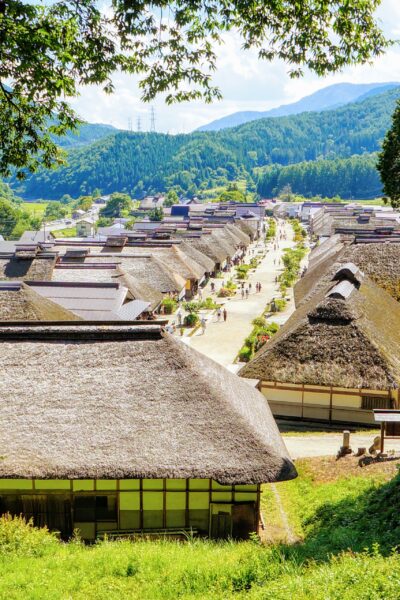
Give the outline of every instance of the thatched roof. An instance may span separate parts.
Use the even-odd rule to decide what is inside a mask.
[[[294,289],[296,306],[309,301],[310,297],[326,286],[340,267],[349,262],[353,263],[364,273],[380,287],[388,292],[394,298],[400,302],[400,243],[372,243],[370,244],[355,244],[335,246],[325,253],[320,255],[320,260],[316,260],[311,252],[311,262],[308,271],[297,283]]]
[[[128,289],[133,299],[140,300],[145,300],[150,302],[149,310],[152,311],[156,310],[161,304],[163,297],[162,293],[145,282],[140,280],[118,268],[117,267],[116,273],[113,277],[113,281],[119,282]]]
[[[126,272],[142,283],[147,284],[162,294],[179,292],[185,287],[186,281],[182,276],[168,268],[168,265],[164,264],[160,259],[153,256],[148,256],[144,255],[135,257],[121,257],[121,268]]]
[[[227,258],[226,250],[209,234],[204,234],[200,237],[196,238],[187,238],[187,243],[191,244],[195,249],[203,253],[216,264],[224,262]]]
[[[247,246],[251,243],[251,239],[249,235],[246,233],[239,227],[238,228],[236,224],[227,224],[226,227],[227,230],[233,233],[236,237],[240,239],[241,243]]]
[[[354,285],[351,294],[337,289],[338,281],[333,281],[301,305],[273,338],[255,355],[254,359],[241,369],[240,376],[272,381],[354,388],[385,389],[394,388],[400,386],[400,305],[388,294],[366,277],[358,290]],[[333,296],[328,294],[332,289],[336,292]]]
[[[259,392],[222,367],[156,327],[79,327],[0,328],[0,477],[25,478],[212,478],[223,484],[246,484],[291,479],[296,474],[266,401]]]
[[[55,264],[56,258],[54,255],[24,259],[20,259],[15,256],[0,258],[0,280],[12,280],[47,281],[51,279],[53,269]]]
[[[0,321],[73,321],[80,320],[78,316],[56,303],[41,296],[24,283],[16,282],[4,282],[0,284]]]
[[[239,228],[253,240],[257,232],[258,223],[254,220],[238,219],[239,220],[235,220],[235,226]]]
[[[203,267],[205,273],[211,273],[214,269],[215,264],[213,260],[212,260],[202,252],[195,248],[193,244],[192,244],[185,241],[180,244],[180,248],[184,254],[188,256],[194,260]]]

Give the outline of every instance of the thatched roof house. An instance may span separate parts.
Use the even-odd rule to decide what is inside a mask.
[[[56,303],[42,297],[23,282],[15,281],[11,282],[0,282],[0,321],[78,321],[79,317]]]
[[[244,537],[257,528],[261,483],[294,478],[296,473],[267,404],[258,391],[223,368],[156,327],[92,327],[84,325],[77,327],[0,328],[0,511],[20,512],[60,530],[67,538],[77,526],[84,538],[91,539],[106,532],[192,530],[215,537]],[[35,511],[37,493],[39,497],[40,518]]]
[[[311,296],[326,286],[340,266],[349,262],[353,263],[373,281],[380,287],[388,292],[394,298],[400,302],[400,243],[343,244],[336,239],[325,243],[311,253],[309,267],[306,273],[297,283],[294,289],[295,301],[297,307],[303,302],[308,302]]]
[[[26,257],[18,256],[16,254],[0,257],[0,280],[18,280],[41,281],[50,280],[52,276],[52,272],[56,261],[56,255],[52,254],[45,254],[33,257]]]
[[[147,300],[150,304],[148,310],[151,312],[158,309],[163,299],[163,294],[155,288],[143,281],[136,278],[132,275],[125,272],[118,267],[112,279],[114,281],[119,282],[128,289],[133,299],[140,300]]]
[[[298,416],[335,420],[348,420],[356,422],[372,422],[371,408],[385,407],[399,403],[398,389],[400,385],[400,306],[391,296],[378,287],[368,278],[352,281],[343,268],[328,285],[302,304],[280,330],[240,372],[240,376],[258,379],[265,383],[265,394],[268,399],[275,399],[274,414]],[[304,385],[311,392],[308,403],[304,396]],[[281,389],[276,395],[273,391],[273,387]]]
[[[194,245],[185,240],[179,246],[182,252],[194,260],[203,267],[205,273],[209,274],[213,272],[215,266],[214,261],[205,254],[197,249],[196,249]]]

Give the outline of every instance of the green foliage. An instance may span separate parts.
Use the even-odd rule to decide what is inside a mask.
[[[128,194],[124,193],[115,192],[111,194],[109,199],[106,204],[100,211],[101,216],[110,218],[115,217],[121,217],[128,214],[132,207],[132,199]]]
[[[186,135],[175,135],[122,132],[111,135],[87,147],[71,149],[68,156],[68,166],[59,169],[55,172],[42,170],[22,183],[19,189],[30,197],[55,198],[67,192],[75,197],[90,193],[98,185],[105,194],[118,190],[134,193],[161,191],[177,187],[187,191],[193,183],[196,187],[218,188],[217,196],[226,188],[227,182],[242,180],[250,186],[260,169],[258,193],[267,198],[275,190],[280,191],[289,182],[295,192],[313,196],[320,193],[326,196],[363,197],[378,195],[381,187],[375,165],[376,157],[364,154],[378,151],[383,137],[390,124],[391,115],[400,93],[400,89],[396,88],[365,100],[334,110],[258,120],[235,128],[212,132],[196,132]],[[248,150],[256,150],[258,158],[257,166],[247,155]],[[296,170],[301,161],[308,161]],[[335,159],[348,159],[345,163]],[[149,170],[149,163],[155,167]]]
[[[266,233],[266,240],[269,241],[275,238],[276,234],[276,223],[275,219],[271,218],[268,221],[268,227]]]
[[[212,0],[206,4],[193,0],[174,2],[124,2],[116,0],[104,11],[95,0],[76,2],[65,0],[34,5],[23,0],[9,0],[2,4],[0,57],[1,71],[0,94],[2,151],[0,155],[0,172],[8,176],[12,165],[20,171],[24,166],[32,173],[41,163],[48,167],[59,163],[62,157],[51,135],[62,135],[77,126],[79,120],[64,99],[78,96],[78,86],[98,84],[108,93],[113,91],[111,75],[116,71],[142,75],[140,85],[143,100],[150,101],[159,93],[166,93],[166,103],[203,99],[208,102],[222,95],[210,82],[211,74],[216,66],[216,49],[226,31],[233,30],[241,37],[245,48],[257,47],[259,57],[269,61],[278,57],[289,62],[292,76],[300,76],[305,66],[320,75],[336,71],[348,64],[363,63],[383,52],[387,43],[374,18],[376,0],[350,1],[337,0],[315,4],[314,0],[304,0],[302,10],[290,5],[261,0],[255,0],[251,8],[245,3],[232,3],[225,0]],[[254,148],[248,148],[247,160],[255,162],[259,153]],[[12,90],[5,85],[4,81],[12,81]]]
[[[76,201],[75,206],[75,208],[78,209],[82,210],[86,212],[90,209],[93,204],[94,198],[94,196],[82,196]]]
[[[62,543],[43,529],[36,529],[19,518],[0,518],[0,596],[18,600],[28,598],[102,598],[106,592],[110,600],[116,600],[122,597],[145,600],[208,600],[237,598],[249,600],[311,600],[323,598],[329,600],[397,600],[400,586],[400,554],[394,550],[400,537],[400,483],[398,477],[388,482],[384,474],[378,471],[328,478],[332,463],[327,465],[328,477],[322,480],[310,470],[307,461],[299,460],[295,463],[300,476],[296,480],[279,483],[276,487],[290,526],[300,538],[297,544],[278,543],[262,544],[256,539],[245,542],[218,542],[196,539],[181,543],[166,540],[103,542],[90,546],[75,542]],[[275,495],[269,485],[264,485],[261,499],[266,525],[276,527],[280,512]]]
[[[216,309],[218,305],[214,301],[212,297],[207,297],[205,300],[196,302],[196,301],[185,302],[183,305],[185,311],[198,314],[201,309],[210,310]]]
[[[178,195],[175,190],[169,190],[164,201],[164,207],[170,207],[174,205],[179,204],[179,199]]]
[[[58,220],[64,218],[68,213],[68,211],[62,203],[53,201],[48,203],[45,210],[44,217],[47,221]]]
[[[175,299],[172,298],[167,296],[163,299],[161,304],[164,308],[165,315],[166,314],[171,314],[175,311],[177,307],[177,303]]]
[[[235,295],[235,293],[234,289],[226,287],[221,287],[217,294],[218,297],[223,298],[231,297]]]
[[[231,183],[233,184],[228,185],[226,189],[219,195],[218,200],[220,202],[246,202],[246,196],[245,192],[239,189],[236,183]]]
[[[232,279],[228,279],[225,286],[226,288],[231,290],[235,290],[237,289],[237,285],[234,283]]]
[[[199,317],[196,313],[192,312],[191,312],[184,317],[184,325],[187,327],[194,327],[199,321]]]
[[[287,166],[275,164],[262,169],[259,178],[257,188],[260,195],[270,197],[279,194],[282,200],[282,194],[289,200],[284,191],[290,185],[294,192],[310,199],[319,193],[340,202],[336,195],[346,198],[364,199],[373,196],[378,196],[381,192],[381,186],[377,169],[377,154],[363,154],[361,146],[355,150],[360,156],[355,155],[348,158],[337,158],[333,155],[329,160],[321,159],[299,162]],[[357,139],[365,136],[366,141],[369,135],[371,124],[366,124],[366,130],[358,132]],[[290,201],[303,201],[302,197],[295,196],[292,192],[290,196]],[[354,151],[343,148],[339,154],[347,156]],[[364,151],[377,150],[367,142],[369,149],[364,145]],[[378,135],[382,136],[382,130]]]
[[[391,205],[395,208],[400,207],[400,102],[398,102],[393,114],[391,127],[387,132],[382,145],[382,150],[379,156],[377,167],[380,174],[383,185],[383,191],[390,200]]]
[[[163,220],[164,214],[162,207],[158,208],[157,207],[155,208],[149,212],[149,217],[150,221],[159,222]]]
[[[67,228],[55,230],[54,233],[57,237],[62,238],[68,238],[77,237],[77,228],[75,227],[67,227]]]
[[[276,312],[281,312],[285,310],[287,303],[285,299],[275,299],[274,302]]]
[[[247,362],[251,360],[256,352],[278,331],[279,327],[275,322],[268,323],[264,316],[255,318],[252,322],[253,328],[250,335],[245,340],[245,342],[238,354],[238,359],[243,362]]]

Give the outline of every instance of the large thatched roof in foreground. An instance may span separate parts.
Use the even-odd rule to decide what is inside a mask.
[[[68,310],[56,303],[40,295],[23,282],[3,282],[0,286],[0,321],[73,321],[80,320],[80,318]]]
[[[266,482],[293,478],[295,472],[266,401],[258,391],[222,367],[156,327],[82,327],[0,328],[0,477],[74,478],[212,478],[224,484]]]
[[[312,295],[325,287],[342,264],[352,262],[380,287],[387,291],[394,298],[400,302],[400,243],[342,244],[328,244],[329,240],[321,245],[318,254],[314,255],[314,250],[310,256],[310,266],[306,274],[296,285],[294,290],[296,306],[309,300]],[[326,252],[322,251],[327,244]]]
[[[355,286],[346,299],[328,296],[331,289],[336,287],[338,282],[334,281],[299,307],[271,341],[266,344],[240,372],[243,377],[282,382],[354,388],[389,389],[400,387],[400,304],[366,277],[358,290]]]

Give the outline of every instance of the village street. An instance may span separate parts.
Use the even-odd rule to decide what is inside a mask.
[[[332,455],[336,454],[341,446],[343,435],[340,433],[321,433],[314,435],[305,434],[307,435],[286,436],[283,434],[285,444],[288,450],[290,456],[294,459]],[[371,432],[365,431],[361,433],[352,433],[350,437],[350,446],[355,453],[358,448],[363,447],[367,449],[372,445],[374,438],[380,434],[375,430],[371,430]],[[392,450],[400,451],[400,440],[385,440],[385,452]],[[346,429],[345,424],[342,429]]]
[[[279,241],[279,247],[274,251],[274,243],[267,244],[268,252],[257,268],[245,283],[245,288],[251,284],[252,288],[248,298],[242,299],[239,288],[235,297],[228,299],[219,299],[216,295],[211,293],[210,282],[203,291],[203,297],[212,296],[218,303],[223,302],[228,314],[226,323],[222,319],[218,322],[216,314],[209,315],[205,335],[198,329],[192,337],[187,336],[183,338],[184,342],[232,371],[236,371],[241,367],[234,361],[245,339],[250,333],[252,329],[252,320],[261,315],[267,304],[275,297],[281,297],[275,279],[282,269],[281,258],[284,249],[295,245],[293,241],[293,231],[289,222],[281,225],[281,230],[285,232],[287,239]],[[290,300],[283,312],[275,314],[268,320],[283,324],[294,310],[294,304],[291,289],[288,293]],[[247,252],[246,261],[264,250],[264,241],[259,241],[252,244]],[[216,293],[221,288],[224,280],[214,280],[216,287]],[[256,282],[261,283],[261,292],[256,293]],[[234,275],[233,269],[231,275],[227,275],[226,279]]]

